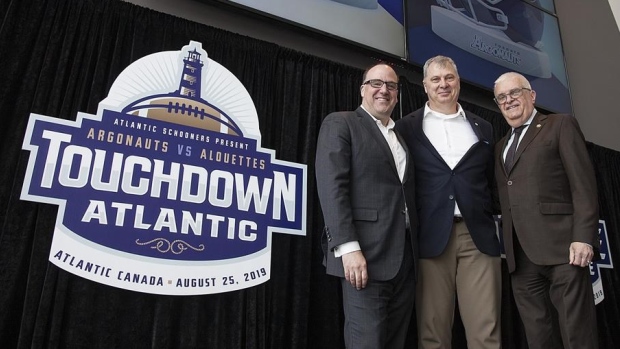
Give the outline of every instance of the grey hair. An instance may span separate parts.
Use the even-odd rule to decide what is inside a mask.
[[[495,80],[494,85],[494,89],[497,84],[504,82],[504,81],[509,79],[516,78],[524,88],[527,88],[531,90],[531,85],[529,81],[522,75],[518,73],[514,72],[508,72],[501,75]]]
[[[457,67],[454,61],[450,57],[439,55],[438,55],[428,59],[425,63],[423,67],[423,78],[425,79],[427,76],[427,71],[429,66],[433,63],[437,64],[439,67],[444,68],[447,66],[451,66],[454,70],[455,71],[457,76],[459,76]]]

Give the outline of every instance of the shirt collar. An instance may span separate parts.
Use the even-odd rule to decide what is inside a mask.
[[[534,108],[530,116],[530,117],[526,123],[530,125],[533,120],[533,119],[537,112],[538,111]]]
[[[395,122],[391,119],[393,118],[389,118],[387,126],[383,126],[382,122],[365,109],[363,105],[360,105],[360,106],[367,114],[371,116],[371,117],[375,122],[379,126],[387,128],[389,131],[389,129],[393,129],[395,125]]]
[[[528,119],[523,125],[527,126],[526,127],[530,125],[533,120],[533,119],[537,112],[538,111],[534,108],[529,118]],[[514,131],[514,128],[513,129]]]
[[[457,105],[457,112],[453,114],[446,114],[435,111],[431,109],[428,102],[426,104],[425,102],[424,113],[424,118],[428,117],[429,115],[443,119],[448,119],[455,118],[460,116],[461,117],[465,120],[467,120],[466,115],[462,107],[458,102]]]

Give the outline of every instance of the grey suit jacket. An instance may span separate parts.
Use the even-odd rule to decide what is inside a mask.
[[[510,173],[505,173],[504,166],[503,152],[510,137],[510,132],[497,143],[495,151],[496,161],[495,171],[501,207],[504,244],[509,272],[513,272],[515,268],[513,237],[513,226],[523,250],[533,263],[541,265],[553,265],[569,263],[569,247],[572,241],[583,242],[593,245],[596,256],[599,249],[598,226],[599,217],[596,180],[593,167],[588,153],[583,135],[575,118],[569,115],[545,115],[537,113],[522,139],[515,154],[514,164]]]
[[[328,274],[344,277],[342,259],[334,257],[334,248],[346,242],[358,241],[367,262],[369,278],[376,280],[390,280],[397,274],[402,262],[405,243],[407,211],[410,221],[411,239],[415,259],[417,255],[417,225],[413,173],[408,150],[403,140],[398,137],[407,154],[408,167],[403,183],[399,178],[394,160],[388,144],[372,117],[360,107],[355,111],[331,113],[324,119],[319,133],[316,157],[316,178],[319,197],[325,222],[325,227],[322,241],[325,255],[324,261]]]

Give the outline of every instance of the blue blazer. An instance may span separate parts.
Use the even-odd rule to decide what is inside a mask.
[[[474,114],[465,111],[466,117],[479,140],[466,153],[454,169],[450,168],[423,132],[423,107],[397,121],[396,130],[404,138],[412,157],[415,174],[415,193],[419,224],[419,252],[421,258],[430,258],[438,256],[443,252],[448,242],[452,229],[455,203],[457,203],[475,245],[483,253],[493,256],[500,256],[500,250],[493,213],[492,186],[494,182],[493,132],[491,124]]]

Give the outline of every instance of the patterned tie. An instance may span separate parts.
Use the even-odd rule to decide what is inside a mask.
[[[512,168],[516,151],[519,141],[520,135],[522,131],[527,125],[523,125],[514,129],[514,135],[513,140],[510,147],[507,152],[504,165],[506,173],[508,174]]]

